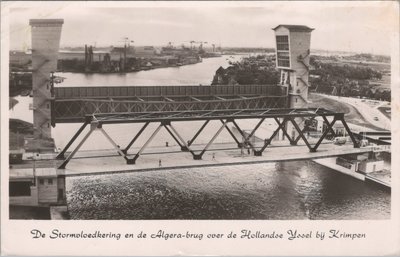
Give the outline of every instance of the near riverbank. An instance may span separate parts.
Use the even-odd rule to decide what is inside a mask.
[[[367,121],[361,113],[359,109],[345,102],[340,101],[333,99],[327,95],[318,94],[314,93],[309,93],[309,99],[312,103],[309,104],[308,107],[313,108],[325,108],[334,111],[341,112],[345,113],[345,118],[348,123],[354,124],[360,126],[365,127],[369,129],[380,131],[382,130],[382,128],[374,125]]]

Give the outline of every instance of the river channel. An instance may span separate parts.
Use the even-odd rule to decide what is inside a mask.
[[[119,174],[95,175],[66,178],[68,208],[71,219],[258,219],[281,220],[303,219],[322,220],[390,219],[391,192],[374,185],[368,184],[310,161],[287,162],[187,169],[162,170]],[[157,69],[125,74],[91,74],[63,73],[57,74],[66,78],[60,86],[87,86],[162,85],[187,85],[210,84],[216,69],[221,66],[226,67],[229,60],[237,59],[241,56],[224,56],[217,58],[204,59],[202,63],[180,67]],[[58,147],[64,146],[78,128],[79,124],[57,124],[53,134]],[[110,127],[105,129],[123,144],[131,138],[128,131],[137,127]],[[85,145],[84,149],[91,149],[95,143],[97,147],[110,148],[106,140],[95,138]],[[165,133],[160,135],[159,145],[172,139]],[[190,131],[199,124],[194,123],[181,129]],[[19,102],[30,101],[18,97]],[[18,104],[14,111],[14,118],[18,109]],[[223,135],[220,142],[227,140]]]

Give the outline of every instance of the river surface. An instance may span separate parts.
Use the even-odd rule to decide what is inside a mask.
[[[216,70],[221,66],[225,68],[229,66],[229,61],[239,60],[245,55],[234,55],[232,56],[226,56],[215,58],[206,58],[200,63],[176,67],[162,68],[144,71],[134,72],[123,74],[113,73],[115,74],[93,74],[71,73],[59,73],[55,74],[67,78],[59,86],[73,87],[74,86],[123,86],[127,85],[132,86],[148,86],[171,85],[210,85]]]
[[[386,219],[390,218],[390,194],[375,186],[371,185],[321,166],[310,161],[287,162],[204,168],[153,171],[67,178],[67,195],[69,211],[72,219],[258,219],[281,220],[309,219],[316,220],[341,220]]]
[[[163,170],[118,174],[96,175],[66,178],[68,208],[71,219],[253,219],[290,220],[300,219],[327,220],[390,219],[391,193],[373,184],[368,184],[310,161],[285,162],[219,167],[210,167],[186,169]],[[174,68],[167,68],[124,74],[95,74],[89,75],[73,73],[61,73],[57,74],[66,78],[60,86],[72,86],[177,85],[185,85],[210,84],[217,68],[228,66],[229,55],[218,58],[204,59],[202,63]],[[57,124],[53,132],[57,147],[63,148],[78,128],[79,124]],[[122,145],[133,137],[128,133],[139,129],[133,125],[104,127]],[[26,109],[32,98],[18,97],[19,102],[11,113],[11,117],[18,118],[32,122],[31,113]],[[93,137],[82,149],[92,149],[94,145],[101,148],[111,148],[102,135]],[[179,128],[184,135],[201,125],[195,122],[187,126]],[[170,136],[165,133],[160,135],[154,144],[163,144],[167,141],[171,142]],[[220,142],[228,141],[229,136],[220,135]],[[211,124],[210,131],[216,130]],[[239,59],[240,55],[232,58]]]

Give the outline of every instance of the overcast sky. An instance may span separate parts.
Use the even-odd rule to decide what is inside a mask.
[[[108,7],[94,8],[94,3],[83,3],[45,4],[34,4],[29,7],[20,8],[21,4],[11,5],[9,16],[10,28],[10,49],[17,49],[30,48],[30,37],[29,18],[63,18],[64,22],[61,40],[61,46],[81,46],[95,43],[99,46],[122,45],[121,38],[126,37],[135,41],[134,45],[165,45],[170,41],[178,45],[185,43],[189,46],[188,40],[205,41],[223,46],[264,47],[274,47],[274,32],[270,29],[280,24],[291,24],[306,25],[316,29],[312,32],[311,49],[317,49],[368,52],[379,54],[390,54],[391,34],[397,32],[395,12],[393,2],[370,2],[365,4],[342,2],[331,4],[316,2],[257,2],[241,4],[234,2],[225,2],[214,4],[207,2],[201,2],[194,5],[177,3],[171,4],[164,4],[152,3],[153,7],[131,3],[128,8],[124,2],[117,3],[122,7]]]

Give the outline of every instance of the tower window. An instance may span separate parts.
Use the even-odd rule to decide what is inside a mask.
[[[290,67],[290,59],[289,52],[279,52],[278,50],[277,54],[278,66],[285,67]]]
[[[278,51],[289,51],[289,43],[288,36],[276,36],[277,48]]]
[[[289,43],[289,37],[286,35],[279,35],[281,36],[276,36],[276,41],[277,47],[276,45],[277,53],[277,63],[278,67],[290,67],[290,62]]]

